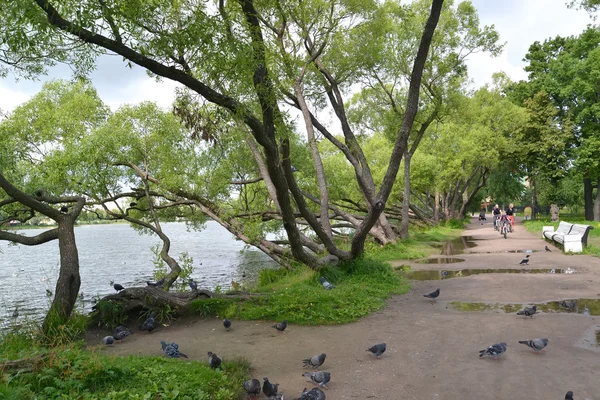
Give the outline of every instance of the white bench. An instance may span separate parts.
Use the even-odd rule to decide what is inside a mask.
[[[553,226],[544,226],[542,230],[542,237],[550,240],[555,243],[561,244],[563,246],[564,252],[582,252],[583,250],[582,246],[587,246],[587,239],[589,231],[594,228],[592,226],[579,224],[573,224],[561,221],[558,227],[555,231]]]

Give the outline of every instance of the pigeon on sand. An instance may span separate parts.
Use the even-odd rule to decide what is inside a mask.
[[[529,259],[530,255],[526,255],[524,259],[518,264],[521,265],[528,265],[529,261]]]
[[[373,354],[378,358],[381,358],[381,356],[386,350],[386,344],[384,343],[380,343],[382,344],[377,344],[373,346],[366,350],[367,351],[371,352]]]
[[[225,318],[223,321],[223,325],[226,330],[229,331],[231,327],[232,323],[231,322],[229,319]]]
[[[280,332],[284,332],[287,327],[288,323],[287,320],[285,320],[280,323],[278,323],[272,326],[274,328],[278,331]]]
[[[437,297],[439,297],[440,293],[440,289],[438,288],[437,290],[428,294],[422,296],[432,299],[434,301],[436,301]]]
[[[316,369],[324,363],[326,357],[326,353],[322,353],[322,354],[311,357],[312,358],[301,360],[303,361],[303,365],[304,367],[308,366],[313,368]]]
[[[309,379],[320,387],[327,388],[326,385],[331,379],[331,375],[330,372],[322,371],[317,371],[315,372],[304,372],[302,375],[307,378],[309,378]]]
[[[542,351],[547,345],[549,341],[547,338],[538,338],[530,340],[520,341],[519,342],[520,344],[524,344],[533,349],[536,354]]]
[[[209,361],[208,359],[209,366],[213,369],[214,369],[218,368],[221,364],[222,360],[217,355],[210,351],[208,353]]]
[[[303,392],[299,398],[296,400],[325,400],[326,398],[325,394],[322,390],[318,388],[314,388],[309,391],[305,388]]]
[[[525,317],[529,317],[533,318],[533,315],[536,314],[537,310],[537,306],[535,305],[531,307],[526,307],[523,311],[517,312],[517,315],[524,315]]]
[[[178,344],[174,343],[166,343],[165,341],[161,341],[161,344],[163,352],[167,355],[167,357],[173,358],[177,358],[181,357],[188,358],[188,356],[182,353],[178,350]]]
[[[278,388],[279,384],[272,385],[271,381],[270,383],[267,377],[264,377],[263,380],[264,381],[262,390],[264,394],[268,397],[275,396],[277,396]]]
[[[252,380],[248,380],[243,383],[244,390],[245,390],[247,394],[249,399],[256,399],[259,394],[260,396],[261,390],[261,385],[259,380],[257,379],[250,379]]]
[[[156,317],[156,312],[153,311],[150,315],[140,327],[139,330],[143,331],[145,330],[149,332],[149,333],[153,331],[155,329],[156,325],[155,319]]]
[[[504,342],[500,343],[489,346],[487,349],[481,350],[479,352],[479,357],[487,356],[491,356],[495,359],[496,359],[505,353],[507,349],[507,344]]]

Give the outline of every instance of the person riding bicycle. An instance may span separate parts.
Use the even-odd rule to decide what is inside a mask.
[[[497,229],[497,221],[499,217],[500,217],[502,212],[498,205],[499,204],[496,204],[493,209],[492,214],[493,212],[493,216],[494,228]]]
[[[507,217],[510,221],[511,222],[511,226],[513,229],[514,231],[515,220],[514,216],[515,212],[514,209],[514,204],[513,206],[512,202],[506,210],[506,215]]]

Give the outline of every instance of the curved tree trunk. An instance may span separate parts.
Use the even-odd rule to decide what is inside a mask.
[[[74,222],[69,216],[58,219],[58,236],[60,259],[60,265],[59,276],[56,285],[54,298],[43,324],[43,330],[46,332],[63,324],[68,320],[72,312],[77,299],[81,283],[79,269],[79,262],[74,230]]]

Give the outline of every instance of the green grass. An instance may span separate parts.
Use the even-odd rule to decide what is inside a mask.
[[[595,228],[588,232],[588,246],[583,248],[583,252],[582,254],[600,257],[600,223],[593,221],[588,221],[581,217],[564,216],[561,220],[571,223],[574,223],[587,225],[591,225]],[[529,221],[524,221],[524,225],[527,230],[537,235],[541,235],[543,226],[553,226],[556,230],[560,222],[553,222],[548,218]]]
[[[82,342],[54,347],[45,347],[36,339],[36,335],[21,331],[13,331],[0,336],[0,362],[7,359],[19,359],[44,353],[46,357],[39,363],[34,371],[4,371],[0,383],[0,399],[185,399],[228,400],[238,398],[242,395],[242,382],[247,378],[250,368],[249,362],[242,360],[225,360],[220,370],[212,370],[204,363],[194,361],[190,362],[179,359],[134,356],[124,357],[106,355],[96,349],[86,350]]]
[[[411,284],[394,271],[387,261],[405,260],[425,257],[434,253],[440,253],[439,245],[445,241],[459,236],[462,228],[462,220],[451,226],[442,226],[424,230],[412,230],[410,239],[385,246],[370,244],[366,247],[366,255],[361,259],[345,263],[336,268],[327,268],[319,272],[313,271],[306,267],[300,266],[291,271],[283,269],[261,271],[258,286],[252,291],[259,295],[246,300],[219,299],[197,300],[191,303],[191,313],[205,317],[214,316],[245,320],[268,320],[277,321],[286,320],[290,323],[305,325],[320,325],[349,323],[385,307],[387,299],[392,295],[407,293]],[[332,290],[325,290],[318,279],[323,276],[336,287]]]

